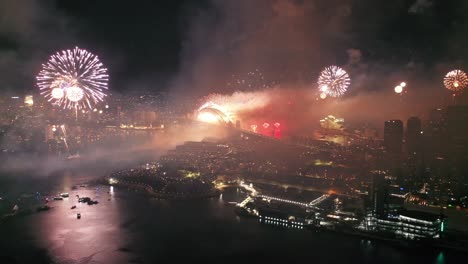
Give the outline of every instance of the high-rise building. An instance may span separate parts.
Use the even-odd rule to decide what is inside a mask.
[[[410,117],[407,122],[406,137],[406,150],[409,155],[415,156],[420,154],[422,146],[422,133],[421,120],[417,117]]]
[[[457,186],[459,191],[463,193],[468,191],[468,121],[468,105],[448,106],[447,113],[447,136],[446,140],[447,148],[447,155],[451,169],[458,183]]]
[[[388,194],[389,196],[388,184],[385,178],[385,173],[375,172],[371,176],[371,184],[369,192],[370,199],[372,204],[371,206],[373,215],[381,218],[386,216],[388,212]]]
[[[438,157],[442,157],[445,155],[446,143],[445,145],[446,133],[446,109],[439,108],[431,110],[428,122],[424,129],[423,139],[424,141],[425,156],[430,160],[434,159]]]
[[[400,155],[402,151],[403,133],[403,122],[400,120],[387,120],[389,121],[385,121],[384,130],[384,146],[388,153],[398,156]]]
[[[467,158],[468,154],[468,115],[468,106],[462,106],[450,106],[447,110],[447,140],[449,157],[452,159],[463,159]]]

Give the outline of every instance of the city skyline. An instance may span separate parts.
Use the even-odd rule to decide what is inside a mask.
[[[194,262],[291,262],[343,263],[347,262],[396,263],[462,263],[468,255],[468,73],[466,28],[468,5],[466,1],[412,0],[381,1],[369,0],[274,0],[128,1],[0,0],[0,234],[0,263],[172,263],[187,258]]]

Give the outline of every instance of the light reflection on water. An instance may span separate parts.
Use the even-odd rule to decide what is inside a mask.
[[[49,203],[52,209],[46,212],[32,216],[30,227],[40,247],[46,248],[58,263],[74,260],[75,261],[83,261],[90,259],[107,263],[128,263],[128,259],[127,254],[118,250],[123,244],[127,237],[125,229],[120,228],[120,223],[124,215],[119,208],[119,203],[115,202],[115,198],[111,193],[109,187],[104,186],[99,189],[81,188],[69,192],[70,196],[62,201],[52,201]],[[82,203],[78,203],[78,199],[76,195],[83,197],[89,197],[94,200],[98,200],[100,204],[94,205],[89,205]],[[77,219],[77,213],[81,213],[81,219]],[[70,209],[76,204],[77,209]]]

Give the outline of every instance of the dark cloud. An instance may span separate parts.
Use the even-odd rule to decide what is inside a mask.
[[[41,63],[48,55],[53,50],[61,47],[72,39],[73,31],[69,25],[68,19],[55,8],[53,1],[29,0],[2,0],[0,3],[0,78],[3,91],[8,90],[16,92],[19,91],[32,90],[34,83],[34,76],[38,71]]]
[[[431,8],[433,4],[431,0],[416,0],[414,4],[410,6],[410,7],[408,10],[409,13],[424,13],[427,9]]]

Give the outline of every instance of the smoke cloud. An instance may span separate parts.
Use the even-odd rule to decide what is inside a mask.
[[[403,38],[401,42],[389,41],[385,43],[378,41],[379,37],[391,33],[390,26],[397,27],[392,19],[407,11],[409,7],[404,1],[394,1],[390,4],[377,4],[373,1],[348,1],[344,0],[328,1],[264,0],[254,1],[222,1],[212,0],[209,8],[197,10],[191,18],[182,56],[183,65],[179,77],[175,80],[173,92],[182,97],[204,96],[215,93],[202,99],[201,104],[212,101],[235,115],[245,129],[254,124],[260,127],[263,122],[282,122],[291,134],[310,134],[321,118],[330,114],[345,118],[349,122],[369,122],[381,130],[386,119],[406,119],[411,116],[424,117],[431,108],[444,106],[451,96],[442,85],[442,78],[450,66],[443,63],[430,64],[425,56],[432,57],[419,43],[408,42],[408,36],[398,36]],[[322,100],[318,99],[316,80],[323,67],[333,64],[342,67],[351,75],[351,86],[343,98]],[[249,91],[236,91],[226,84],[232,75],[241,75],[259,68],[265,78],[265,82],[278,81],[278,85],[269,89],[254,87]],[[431,1],[416,1],[410,9],[422,10],[431,7]],[[402,95],[396,95],[392,89],[402,81],[408,82],[408,86]],[[419,30],[416,24],[399,25]],[[383,18],[382,13],[388,14],[389,18]],[[437,26],[430,24],[431,29]]]
[[[216,126],[199,124],[184,124],[183,127],[177,126],[168,127],[163,133],[158,133],[154,136],[143,141],[133,138],[129,138],[124,141],[114,140],[112,143],[93,147],[85,152],[78,158],[68,160],[59,158],[55,156],[50,157],[27,153],[13,155],[9,155],[0,165],[0,172],[8,174],[33,172],[33,176],[48,176],[57,172],[72,169],[78,169],[81,171],[91,170],[94,175],[102,175],[116,170],[120,168],[125,168],[129,166],[136,166],[146,162],[154,161],[171,149],[187,141],[200,141],[206,138],[224,138],[228,133],[224,128]]]

